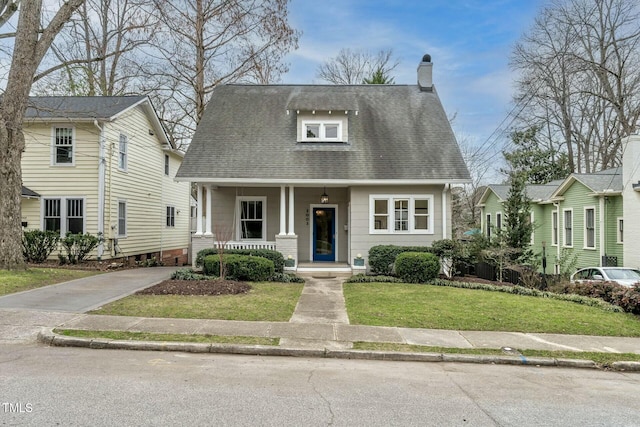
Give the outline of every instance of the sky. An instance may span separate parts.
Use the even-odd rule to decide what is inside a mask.
[[[396,84],[416,84],[416,69],[423,55],[427,52],[432,56],[434,85],[449,117],[456,115],[453,126],[457,137],[474,146],[481,146],[494,140],[494,131],[504,128],[501,124],[512,108],[513,82],[517,76],[509,69],[509,57],[514,44],[530,27],[545,0],[335,0],[292,0],[290,4],[290,24],[303,32],[299,42],[299,48],[287,57],[291,70],[282,78],[282,83],[325,83],[316,77],[317,67],[323,62],[337,55],[341,48],[364,49],[375,53],[382,49],[391,49],[400,63],[392,74]]]

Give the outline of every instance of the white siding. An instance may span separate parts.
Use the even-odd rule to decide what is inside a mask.
[[[623,157],[623,203],[624,247],[623,252],[624,266],[629,267],[640,268],[640,221],[638,221],[638,214],[640,211],[640,192],[634,190],[632,185],[640,183],[640,135],[631,135],[628,140]]]

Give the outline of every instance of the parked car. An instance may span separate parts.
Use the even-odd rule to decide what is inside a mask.
[[[580,269],[573,274],[570,279],[572,283],[576,282],[581,283],[587,281],[606,281],[618,283],[623,286],[631,287],[635,284],[640,282],[640,270],[626,267],[591,267]]]

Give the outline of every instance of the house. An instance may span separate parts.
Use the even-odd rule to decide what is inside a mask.
[[[32,97],[25,118],[24,132],[26,145],[22,160],[23,189],[22,194],[22,223],[24,229],[39,229],[59,232],[63,237],[67,232],[101,234],[105,239],[93,255],[99,259],[127,258],[131,260],[142,260],[154,257],[172,265],[186,263],[189,243],[189,184],[174,182],[174,177],[182,161],[183,154],[175,148],[168,138],[148,97],[144,96],[121,97]]]
[[[622,215],[623,221],[620,225],[619,233],[621,241],[624,241],[623,248],[624,265],[629,267],[640,268],[640,135],[636,133],[629,136],[624,143],[622,181],[622,196],[624,201]]]
[[[302,262],[308,269],[323,262],[344,264],[349,269],[357,258],[366,260],[370,247],[381,244],[424,245],[451,236],[451,185],[469,181],[469,174],[432,80],[432,63],[426,54],[418,66],[418,85],[226,85],[215,88],[177,175],[177,179],[197,185],[197,225],[191,242],[194,253],[223,241],[227,247],[276,249],[298,268]]]
[[[623,227],[622,180],[622,168],[614,168],[591,174],[572,174],[565,179],[556,181],[543,185],[527,185],[526,194],[531,200],[531,220],[534,225],[531,242],[534,253],[542,254],[544,250],[548,263],[547,273],[559,273],[563,263],[575,259],[576,268],[592,266],[623,265],[622,231]],[[496,228],[504,228],[505,220],[502,205],[508,197],[509,185],[489,185],[482,197],[479,205],[482,210],[482,231],[489,238]]]

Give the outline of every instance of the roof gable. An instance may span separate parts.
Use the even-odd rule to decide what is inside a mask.
[[[562,184],[553,193],[550,197],[551,198],[561,197],[575,182],[579,182],[595,194],[614,193],[620,193],[622,190],[622,167],[617,167],[590,174],[572,174],[564,180]]]
[[[345,180],[406,180],[442,182],[469,181],[469,174],[438,96],[435,92],[421,92],[417,86],[395,85],[225,85],[216,88],[197,129],[178,174],[177,178],[222,182],[226,180],[306,180],[327,182]],[[307,112],[315,110],[330,111],[348,118],[348,143],[328,144],[297,143],[298,110]]]

